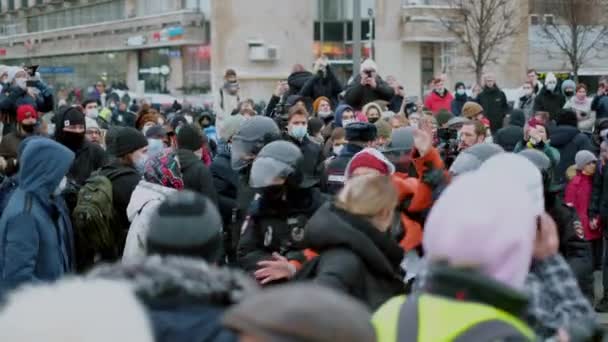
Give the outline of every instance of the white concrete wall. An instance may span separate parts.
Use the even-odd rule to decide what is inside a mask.
[[[274,88],[277,81],[288,76],[294,64],[299,63],[307,67],[313,62],[312,49],[313,41],[314,1],[284,0],[280,1],[272,0],[222,0],[212,2],[211,6],[212,82],[213,91],[219,98],[218,90],[223,83],[223,73],[228,68],[235,69],[240,79],[241,91],[241,98],[251,97],[257,100],[263,99],[267,101]],[[262,40],[267,44],[279,46],[279,60],[270,62],[249,62],[249,48],[247,42],[250,38]]]

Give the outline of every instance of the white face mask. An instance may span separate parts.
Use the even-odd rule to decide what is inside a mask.
[[[356,120],[354,119],[346,119],[348,120],[343,120],[342,125],[344,127],[346,127],[351,124],[356,122]]]
[[[60,196],[67,186],[67,178],[64,176],[57,187],[54,191],[53,194],[55,196]]]
[[[185,118],[188,124],[192,124],[194,121],[192,116],[188,115],[186,115]]]
[[[87,112],[87,116],[93,119],[96,119],[98,117],[99,113],[98,109],[96,108],[92,109],[88,109]]]
[[[24,90],[27,88],[27,78],[23,77],[19,77],[21,78],[16,78],[15,81],[16,86]]]
[[[344,145],[341,145],[337,146],[333,146],[332,150],[335,155],[340,155],[340,154],[343,149]]]
[[[332,111],[327,111],[329,112],[318,112],[318,114],[321,118],[325,118],[329,117],[332,113]]]
[[[555,89],[556,85],[556,83],[550,82],[546,84],[546,88],[550,91],[553,91]]]
[[[458,95],[465,95],[466,93],[465,89],[459,88],[460,89],[456,89],[458,90],[456,91]]]

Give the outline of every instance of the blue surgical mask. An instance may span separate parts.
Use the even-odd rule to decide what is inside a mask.
[[[298,140],[302,140],[307,134],[307,126],[305,125],[297,125],[299,126],[294,126],[290,128],[289,133],[292,137]]]
[[[140,175],[143,175],[145,170],[145,164],[148,158],[147,155],[142,155],[140,158],[135,161],[135,165],[134,166],[137,171]]]
[[[458,95],[465,95],[466,93],[465,89],[461,88],[458,88],[460,89],[456,89],[458,90],[456,91]]]
[[[148,154],[152,156],[155,155],[159,154],[164,148],[164,144],[162,140],[156,139],[148,139]]]

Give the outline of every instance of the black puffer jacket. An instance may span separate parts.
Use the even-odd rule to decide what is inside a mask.
[[[555,184],[564,187],[566,183],[566,170],[571,166],[575,164],[575,157],[578,151],[584,150],[593,151],[593,147],[589,138],[589,137],[579,131],[577,127],[565,125],[560,125],[550,130],[550,141],[552,146],[558,149],[560,153],[560,160],[554,171],[554,180]]]
[[[558,114],[563,108],[566,102],[566,100],[559,90],[549,91],[545,86],[541,91],[539,95],[536,96],[533,109],[534,112],[539,111],[544,111],[549,113],[551,120],[556,120]]]
[[[349,294],[367,304],[374,311],[387,300],[406,291],[400,273],[400,263],[403,258],[403,251],[395,241],[390,236],[379,231],[364,219],[336,207],[332,204],[327,203],[312,217],[306,226],[303,245],[319,253],[319,257],[304,266],[301,272],[297,275],[297,279],[312,280],[317,283],[329,286]]]
[[[491,132],[497,132],[503,125],[504,118],[509,111],[507,100],[505,93],[496,86],[492,87],[493,88],[484,87],[483,91],[479,94],[478,99],[479,104],[483,107],[485,116],[489,119],[491,126]]]
[[[508,152],[513,152],[517,143],[523,140],[524,136],[523,129],[525,122],[525,118],[524,113],[520,110],[513,110],[510,116],[510,123],[508,127],[501,128],[494,136],[494,142],[504,148]]]
[[[230,222],[233,209],[237,208],[237,193],[239,185],[239,178],[237,173],[231,168],[231,155],[228,146],[225,142],[221,142],[218,146],[218,153],[214,159],[210,167],[210,171],[212,175],[214,185],[218,195],[218,207],[222,216],[224,224],[228,224]]]
[[[376,78],[376,87],[375,89],[368,86],[361,85],[361,76],[357,75],[353,80],[349,87],[346,89],[345,102],[356,110],[360,110],[366,104],[378,100],[391,101],[394,95],[394,89],[392,88],[378,76]]]
[[[308,187],[319,186],[321,177],[323,170],[323,163],[325,159],[323,153],[321,146],[311,141],[307,136],[301,141],[295,139],[288,134],[284,134],[284,139],[298,146],[303,155],[302,170],[304,181],[304,187]]]
[[[295,72],[289,75],[287,80],[289,87],[289,91],[287,95],[298,95],[301,91],[305,85],[313,76],[311,72],[305,71]]]
[[[331,67],[327,66],[327,75],[324,75],[320,72],[311,77],[302,88],[299,95],[313,99],[313,100],[321,96],[325,96],[331,100],[334,108],[338,105],[338,95],[342,90],[342,86],[334,74]]]
[[[200,158],[199,158],[191,151],[183,149],[178,149],[177,152],[183,175],[185,189],[193,191],[209,197],[216,206],[218,202],[217,194],[210,171]]]
[[[201,260],[176,257],[166,257],[152,256],[134,263],[99,266],[90,272],[89,277],[127,281],[133,285],[133,291],[144,305],[151,322],[157,342],[193,341],[202,341],[237,342],[239,336],[221,326],[221,319],[224,311],[231,306],[256,293],[258,288],[250,279],[240,272],[212,266]]]

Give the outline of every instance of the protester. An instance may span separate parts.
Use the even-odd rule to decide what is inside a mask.
[[[547,73],[545,80],[545,85],[538,95],[536,96],[533,109],[534,112],[542,111],[549,112],[551,120],[557,120],[558,115],[566,103],[566,99],[562,93],[557,88],[557,79],[553,73]]]
[[[321,56],[315,63],[313,67],[313,75],[303,86],[299,92],[299,95],[310,98],[316,99],[322,96],[330,99],[333,104],[338,104],[338,94],[342,92],[342,86],[340,82],[336,77],[330,65],[327,57]]]
[[[304,179],[303,187],[309,187],[318,186],[320,181],[322,172],[324,157],[321,146],[312,141],[308,134],[308,114],[305,108],[297,105],[289,110],[287,121],[287,131],[284,135],[284,140],[291,142],[299,148],[303,156],[302,175]]]
[[[22,288],[9,296],[5,308],[0,316],[0,340],[7,341],[33,342],[42,340],[50,342],[70,342],[74,341],[89,342],[116,341],[154,342],[153,335],[148,318],[132,292],[130,284],[123,282],[100,280],[66,279],[52,284],[38,284],[34,286]],[[30,324],[24,324],[25,320]],[[106,325],[113,327],[108,329]]]
[[[168,137],[166,131],[162,125],[156,125],[150,127],[146,132],[146,137],[148,141],[148,156],[154,156],[158,154],[163,150],[168,147]]]
[[[479,340],[473,328],[480,322],[491,320],[498,323],[504,328],[501,338],[508,336],[522,340],[533,340],[534,334],[519,318],[526,308],[527,300],[523,293],[524,283],[534,252],[534,240],[538,217],[543,212],[532,205],[532,199],[523,185],[501,182],[498,175],[484,174],[478,171],[459,177],[446,190],[434,206],[425,225],[424,247],[429,263],[428,273],[420,292],[410,296],[398,296],[385,303],[374,315],[373,322],[376,328],[378,341],[398,341],[397,337],[428,335],[430,340],[452,340],[457,338],[469,341]],[[438,308],[431,317],[427,312],[430,307]],[[464,319],[454,322],[454,311]],[[493,329],[485,332],[491,335],[499,332]],[[547,220],[544,214],[541,221],[544,225]],[[495,230],[486,228],[503,225]],[[485,336],[483,340],[492,340],[491,336]],[[450,322],[445,324],[437,324],[441,321]],[[460,210],[453,210],[456,204]],[[502,196],[494,196],[498,192]]]
[[[3,136],[0,145],[0,172],[7,176],[11,176],[17,173],[18,167],[17,150],[18,152],[19,145],[23,140],[30,136],[36,135],[35,129],[38,123],[38,114],[34,107],[30,105],[22,105],[17,108],[17,126],[15,131]]]
[[[484,77],[484,86],[483,90],[479,95],[477,101],[483,107],[485,116],[487,117],[490,122],[490,128],[491,132],[495,132],[502,127],[504,118],[509,111],[506,95],[496,84],[496,77],[492,74],[486,74]]]
[[[370,102],[363,107],[362,111],[365,116],[366,117],[368,122],[374,124],[380,119],[382,111],[381,106],[374,102]]]
[[[10,291],[22,284],[56,280],[73,270],[74,263],[73,236],[70,215],[60,194],[66,184],[65,177],[74,159],[74,153],[60,144],[46,138],[31,138],[23,142],[24,146],[19,158],[20,167],[17,175],[18,185],[11,195],[10,199],[0,218],[0,233],[3,237],[0,243],[1,258],[0,267],[0,296],[4,296]]]
[[[265,341],[308,341],[313,342],[336,341],[371,342],[376,340],[374,330],[370,323],[370,313],[360,303],[338,292],[319,286],[304,284],[303,285],[283,286],[270,289],[258,295],[251,297],[227,311],[223,319],[223,324],[239,333],[240,341],[260,342]],[[279,301],[281,306],[275,306]]]
[[[316,191],[305,186],[301,165],[303,157],[297,146],[285,141],[276,141],[267,145],[257,154],[252,166],[249,181],[256,194],[251,208],[247,213],[247,217],[241,228],[241,236],[238,246],[238,264],[244,270],[252,273],[262,285],[291,278],[304,260],[304,255],[298,245],[302,238],[303,230],[307,220],[322,205],[322,199]]]
[[[112,124],[116,126],[135,127],[135,123],[137,116],[134,112],[127,108],[128,104],[127,102],[120,101],[114,111],[112,115]]]
[[[109,127],[107,122],[103,119],[100,116],[101,100],[91,98],[86,100],[82,104],[82,106],[86,117],[96,121],[99,126],[100,127],[107,130]]]
[[[378,100],[390,101],[394,95],[394,91],[387,83],[382,80],[378,74],[378,68],[375,62],[371,59],[367,59],[362,63],[360,68],[361,70],[360,74],[356,76],[346,90],[345,97],[345,102],[353,108],[359,110],[368,103]]]
[[[608,99],[606,91],[606,87],[608,86],[608,78],[602,76],[599,81],[596,95],[592,101],[591,110],[596,111],[596,116],[598,120],[608,117]]]
[[[376,149],[383,150],[390,142],[391,135],[393,130],[391,126],[387,121],[383,120],[378,120],[375,124],[377,131],[377,138],[375,143]]]
[[[608,230],[608,174],[606,166],[608,163],[608,142],[605,141],[601,143],[600,156],[594,178],[592,189],[591,199],[589,207],[589,216],[591,219],[591,224],[595,229],[602,230],[602,237],[604,246],[608,246],[608,234],[605,234]],[[608,259],[604,253],[602,260],[602,283],[604,287],[603,297],[596,307],[597,312],[608,312]]]
[[[537,92],[533,89],[535,89],[530,81],[524,83],[522,87],[522,91],[521,95],[516,103],[516,109],[523,111],[526,120],[530,119],[534,111],[534,105]],[[543,88],[541,83],[541,87],[539,90]]]
[[[526,73],[527,81],[532,87],[532,88],[534,95],[538,95],[542,89],[543,88],[543,84],[542,83],[538,81],[538,75],[535,69],[528,69]]]
[[[410,115],[411,121],[402,114],[397,114],[392,117],[389,121],[394,131],[395,128],[396,129],[409,126],[417,127],[420,117],[418,114],[415,113]]]
[[[469,101],[469,98],[466,92],[465,84],[462,82],[457,82],[455,85],[455,95],[450,107],[451,107],[451,113],[456,116],[462,115],[462,108],[467,101]]]
[[[477,144],[461,152],[454,161],[449,170],[452,177],[457,177],[466,173],[474,171],[480,168],[485,161],[498,154],[504,153],[505,151],[500,145],[485,143]]]
[[[576,94],[576,90],[574,89],[578,86],[577,85],[573,80],[567,79],[562,82],[561,87],[562,94],[565,96],[567,104],[569,102],[570,102],[571,98]]]
[[[347,126],[345,137],[348,142],[340,152],[340,154],[330,162],[325,169],[321,182],[321,191],[328,194],[336,195],[343,186],[345,180],[344,177],[347,165],[355,154],[367,147],[371,147],[374,143],[377,137],[377,130],[374,125],[367,123],[354,123]]]
[[[155,109],[151,108],[149,104],[144,104],[139,111],[136,118],[135,123],[135,128],[141,131],[146,134],[147,129],[158,124],[161,124],[160,119],[160,115]]]
[[[505,151],[509,152],[513,152],[517,144],[524,140],[524,130],[523,128],[526,122],[525,117],[525,113],[521,110],[515,109],[510,112],[509,118],[509,125],[498,130],[495,134],[493,138],[493,142],[501,146]]]
[[[352,107],[348,105],[341,105],[336,108],[335,116],[332,129],[339,127],[345,127],[350,124],[356,122],[355,115]]]
[[[68,179],[73,180],[76,184],[81,185],[87,180],[94,171],[100,168],[107,163],[108,157],[103,149],[99,146],[89,142],[85,138],[86,129],[85,116],[80,110],[74,107],[67,107],[56,115],[54,119],[56,125],[55,134],[55,140],[67,147],[74,152],[76,156],[74,162],[67,175]]]
[[[513,152],[517,153],[525,149],[535,149],[544,153],[549,159],[554,167],[560,163],[560,152],[552,146],[548,138],[547,130],[540,121],[535,118],[531,118],[527,123],[524,129],[523,139],[518,142],[513,151]]]
[[[592,151],[593,147],[589,138],[584,134],[579,131],[577,127],[578,123],[576,113],[571,110],[561,110],[556,120],[557,126],[550,131],[550,137],[551,145],[559,150],[560,159],[554,171],[554,180],[555,184],[565,187],[566,183],[565,177],[567,168],[575,164],[575,157],[576,153],[582,150]]]
[[[180,170],[176,153],[169,150],[166,150],[160,154],[147,160],[143,174],[143,179],[138,183],[133,192],[125,211],[131,224],[129,228],[124,249],[122,256],[122,261],[129,261],[141,258],[148,254],[147,247],[147,240],[150,227],[158,223],[156,215],[161,204],[167,197],[185,188],[185,183]],[[180,229],[183,227],[174,227],[174,229]]]
[[[575,87],[576,91],[575,95],[571,96],[564,106],[564,109],[572,109],[577,115],[578,123],[578,127],[580,131],[591,134],[595,125],[596,115],[595,111],[591,110],[592,99],[587,97],[587,85],[580,83]]]
[[[218,201],[217,194],[213,181],[212,175],[207,166],[203,163],[202,158],[204,139],[200,130],[195,125],[187,124],[179,127],[177,131],[177,156],[178,164],[180,168],[179,172],[182,176],[185,189],[199,193],[208,197],[217,205]]]
[[[459,132],[459,145],[458,147],[459,151],[463,151],[469,148],[474,145],[484,143],[486,139],[487,130],[485,126],[479,121],[468,121],[463,124]]]
[[[340,127],[334,129],[330,138],[326,141],[325,146],[323,152],[325,156],[328,156],[324,163],[325,167],[336,157],[340,154],[347,142],[345,138],[346,136],[346,132],[344,128]]]
[[[441,109],[450,110],[451,108],[451,104],[454,99],[453,95],[445,88],[444,82],[439,78],[437,78],[432,81],[433,87],[433,91],[426,97],[424,105],[426,109],[430,111],[434,114],[437,114]]]
[[[217,110],[215,111],[222,120],[228,116],[232,115],[233,111],[237,108],[240,101],[239,90],[240,92],[240,87],[237,76],[236,71],[232,69],[227,69],[224,74],[224,83],[222,87],[219,91],[219,99],[217,102]]]
[[[102,132],[96,121],[88,117],[85,117],[85,121],[86,131],[85,135],[87,140],[92,143],[101,146],[103,149],[105,145],[102,136]]]

